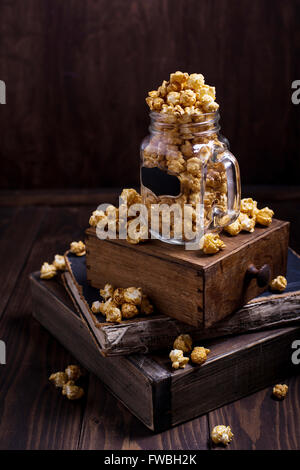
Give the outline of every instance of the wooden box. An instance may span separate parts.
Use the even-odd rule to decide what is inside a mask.
[[[288,285],[284,293],[273,293],[268,291],[251,300],[243,307],[224,319],[216,323],[211,328],[195,328],[156,311],[151,315],[145,316],[139,315],[131,319],[123,319],[120,324],[106,322],[105,318],[101,313],[97,314],[93,313],[91,309],[93,302],[100,299],[99,290],[89,285],[86,276],[86,263],[85,256],[78,257],[68,251],[65,256],[67,271],[61,275],[66,289],[79,312],[81,317],[93,332],[101,348],[101,354],[106,356],[123,355],[137,353],[147,353],[163,349],[171,349],[175,338],[181,333],[189,333],[195,341],[201,342],[206,339],[210,339],[275,327],[289,326],[300,322],[300,257],[289,248],[287,274]]]
[[[272,278],[286,273],[289,232],[289,222],[274,220],[269,228],[256,228],[253,234],[243,233],[235,237],[221,235],[227,245],[224,250],[213,256],[204,255],[197,251],[188,251],[181,247],[166,244],[152,240],[140,245],[132,245],[122,240],[101,240],[97,238],[95,229],[91,228],[86,230],[87,263],[87,278],[93,287],[102,288],[107,281],[118,287],[139,286],[148,294],[160,312],[197,328],[208,327],[232,313],[263,292],[267,288],[258,286],[257,278],[251,278],[247,271],[251,264],[260,269],[265,263],[269,266]]]
[[[211,340],[205,343],[211,350],[208,360],[203,366],[187,365],[185,369],[172,370],[167,350],[163,354],[139,355],[103,358],[96,339],[76,312],[62,285],[55,280],[41,281],[37,273],[30,276],[33,301],[33,316],[64,345],[85,368],[96,374],[119,400],[150,429],[158,431],[171,427],[205,413],[279,381],[291,374],[299,373],[299,365],[293,365],[291,358],[293,340],[299,340],[300,326],[241,335],[221,340]]]

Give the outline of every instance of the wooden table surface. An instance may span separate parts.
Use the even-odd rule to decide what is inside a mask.
[[[165,450],[210,449],[209,432],[215,424],[230,424],[236,436],[229,449],[300,449],[300,376],[294,376],[285,381],[290,386],[288,398],[281,403],[271,399],[271,387],[160,434],[154,434],[146,428],[117,401],[94,375],[88,374],[86,388],[86,397],[80,402],[69,402],[50,385],[47,378],[51,372],[64,369],[66,365],[75,362],[69,353],[44,329],[32,317],[28,275],[39,268],[44,260],[51,262],[54,254],[64,252],[71,241],[81,239],[90,213],[101,200],[113,201],[113,191],[103,194],[76,192],[66,194],[45,192],[33,194],[16,193],[0,195],[0,249],[2,264],[0,290],[0,339],[5,341],[7,350],[7,365],[0,365],[0,449],[136,449]],[[276,212],[276,217],[291,220],[292,224],[291,246],[300,252],[300,241],[297,236],[300,229],[299,195],[281,198],[272,196],[273,192],[262,192],[261,196]]]

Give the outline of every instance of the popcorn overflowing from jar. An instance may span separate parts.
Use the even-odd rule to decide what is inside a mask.
[[[170,240],[162,237],[164,221],[160,219],[157,237],[164,241],[191,241],[198,230],[197,219],[200,204],[204,205],[200,228],[202,232],[217,231],[233,222],[239,216],[240,195],[239,170],[237,162],[228,149],[227,140],[219,134],[219,106],[216,101],[215,87],[206,84],[203,75],[194,73],[190,74],[178,71],[171,74],[168,81],[164,81],[158,89],[149,92],[146,101],[150,109],[150,135],[144,139],[141,148],[142,167],[141,174],[141,193],[143,201],[150,210],[152,204],[167,205],[179,204],[182,209],[186,205],[190,205],[191,221],[187,228],[182,220],[182,239],[177,239],[176,220],[166,221],[170,226]],[[159,179],[161,183],[157,191]]]

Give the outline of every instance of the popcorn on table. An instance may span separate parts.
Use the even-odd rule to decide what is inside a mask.
[[[142,293],[142,289],[137,287],[119,288],[114,288],[111,284],[107,283],[100,291],[101,296],[104,298],[104,302],[97,301],[93,302],[91,309],[93,313],[100,313],[106,316],[106,321],[120,323],[124,319],[128,319],[133,318],[140,313],[147,315],[153,313],[154,308],[146,295]]]
[[[232,224],[225,227],[224,231],[233,236],[238,235],[241,231],[254,232],[257,223],[264,226],[269,226],[272,222],[272,217],[274,216],[274,212],[270,209],[266,207],[260,210],[257,207],[257,202],[251,198],[245,198],[241,200],[240,214],[237,220]]]
[[[203,240],[203,244],[202,249],[205,254],[213,254],[218,253],[218,252],[226,247],[225,243],[221,240],[218,234],[210,233],[208,233],[204,235]]]
[[[280,275],[278,276],[270,282],[270,289],[275,292],[282,292],[286,289],[287,285],[287,279],[283,276]]]
[[[182,353],[189,353],[192,349],[192,344],[193,342],[191,336],[188,334],[180,334],[175,340],[173,345],[173,349],[176,350],[180,350],[184,352]]]
[[[227,445],[232,441],[234,434],[233,434],[230,426],[218,425],[213,428],[213,429],[211,433],[211,438],[213,442],[213,443]]]
[[[183,351],[178,349],[175,349],[170,352],[169,357],[171,359],[172,363],[172,368],[177,369],[181,368],[185,368],[186,364],[189,362],[189,358],[183,356]]]
[[[57,373],[52,373],[49,378],[49,381],[57,388],[61,388],[67,383],[68,379],[68,375],[64,372],[55,372]]]
[[[201,365],[205,363],[207,359],[207,357],[210,352],[210,350],[206,348],[202,347],[195,347],[192,352],[191,355],[191,361],[196,364]]]
[[[81,241],[75,242],[77,241],[72,241],[70,245],[70,251],[78,256],[82,256],[86,254],[86,249],[85,244]]]
[[[78,365],[68,365],[66,369],[65,368],[65,373],[68,379],[69,380],[76,381],[83,375],[83,371],[81,369]]]
[[[272,392],[275,397],[282,400],[283,399],[285,398],[288,392],[288,386],[285,384],[278,384],[273,387],[273,392]]]
[[[53,264],[57,270],[64,270],[66,269],[66,265],[64,256],[62,255],[56,254],[54,258]]]
[[[40,273],[40,278],[43,279],[50,279],[54,277],[57,273],[57,270],[55,266],[46,262],[44,262],[41,268]]]
[[[76,385],[74,381],[71,380],[64,384],[62,390],[62,395],[66,396],[69,400],[76,400],[82,398],[84,394],[84,392],[83,388]]]

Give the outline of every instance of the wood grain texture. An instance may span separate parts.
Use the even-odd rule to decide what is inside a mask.
[[[299,450],[300,446],[299,442],[300,436],[299,422],[298,418],[299,406],[300,380],[299,375],[288,378],[284,378],[280,383],[286,383],[289,387],[288,397],[283,401],[278,401],[272,397],[272,386],[219,409],[209,413],[209,426],[211,430],[217,424],[223,424],[230,425],[235,435],[233,441],[227,449],[236,450]]]
[[[79,227],[83,225],[87,215],[85,209],[81,211],[72,208],[48,211],[33,248],[15,288],[14,293],[0,321],[1,338],[7,344],[7,365],[1,366],[0,383],[0,393],[2,398],[0,404],[1,419],[0,424],[0,449],[36,449],[55,448],[60,449],[76,448],[81,425],[82,414],[84,407],[84,402],[75,404],[67,402],[56,390],[49,386],[48,377],[51,372],[62,369],[74,360],[67,351],[63,348],[44,330],[31,317],[32,307],[29,292],[28,276],[32,269],[40,266],[45,259],[51,260],[55,252],[63,252],[71,239],[80,235]],[[16,220],[13,228],[18,235],[20,242],[24,234],[24,219],[19,213],[20,226]],[[7,260],[11,260],[11,252],[2,254]]]
[[[299,78],[299,1],[273,0],[271,10],[269,0],[154,0],[147,2],[140,0],[67,0],[62,1],[11,0],[0,2],[0,78],[7,84],[7,104],[1,107],[0,119],[1,139],[1,188],[28,188],[91,187],[138,184],[139,143],[147,132],[148,116],[144,99],[147,92],[155,87],[173,71],[203,72],[209,83],[216,85],[218,100],[221,105],[222,131],[229,140],[241,166],[242,182],[298,184],[300,165],[298,140],[300,107],[291,104],[291,82]]]

